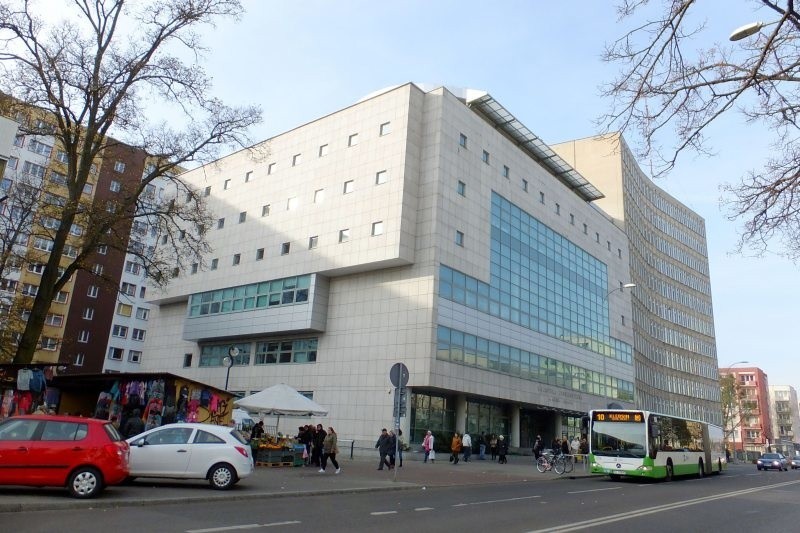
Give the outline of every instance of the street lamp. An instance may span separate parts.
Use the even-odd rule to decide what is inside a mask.
[[[235,346],[229,347],[228,353],[229,355],[224,357],[222,361],[223,365],[227,367],[225,386],[224,388],[227,392],[228,386],[231,367],[235,364],[235,359],[239,354],[239,349]]]
[[[626,283],[614,289],[613,289],[606,294],[606,300],[613,293],[617,291],[622,291],[627,288],[633,288],[637,286],[635,283]]]
[[[755,22],[744,25],[734,30],[729,37],[729,41],[737,41],[755,34],[765,27],[776,24],[781,21],[780,19],[775,21],[767,23],[761,22]]]

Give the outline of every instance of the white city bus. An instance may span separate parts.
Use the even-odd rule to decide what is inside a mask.
[[[701,476],[711,473],[720,473],[726,466],[726,460],[722,428],[703,422],[638,410],[594,410],[589,413],[589,436],[591,473],[605,475],[618,480],[621,476],[642,477],[671,480],[674,475],[694,475]]]

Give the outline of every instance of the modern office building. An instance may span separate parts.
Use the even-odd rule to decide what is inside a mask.
[[[774,440],[774,450],[790,457],[795,455],[796,451],[800,450],[800,413],[797,393],[794,387],[783,385],[769,385],[771,429]]]
[[[0,159],[7,161],[0,186],[0,196],[9,196],[0,205],[0,240],[11,255],[3,255],[3,268],[0,283],[0,305],[4,312],[0,317],[0,332],[9,335],[3,355],[7,363],[13,355],[14,335],[19,333],[19,325],[11,327],[8,312],[19,314],[24,322],[31,298],[38,292],[43,263],[53,245],[47,234],[57,228],[58,220],[44,212],[65,204],[68,193],[66,187],[66,153],[61,150],[55,136],[46,134],[34,135],[23,133],[34,124],[34,130],[44,133],[49,130],[50,117],[39,109],[26,108],[10,117],[0,117],[0,141],[11,133],[13,141],[0,143]],[[34,355],[33,363],[59,363],[63,374],[138,371],[145,335],[145,320],[128,325],[128,321],[147,316],[148,309],[141,270],[136,268],[137,286],[132,288],[128,264],[132,257],[110,247],[100,246],[90,258],[91,269],[78,271],[55,297],[46,320],[38,349]],[[97,158],[83,192],[83,199],[101,210],[129,185],[139,186],[147,154],[120,143],[110,145],[101,158]],[[87,229],[77,223],[72,225],[64,259],[65,263],[76,257]],[[126,235],[131,228],[119,227],[121,234]],[[25,190],[37,191],[37,196],[25,195]],[[155,238],[150,235],[150,245],[155,244]],[[34,200],[24,203],[27,196]]]
[[[638,407],[666,414],[696,419],[722,425],[720,393],[705,224],[702,218],[653,183],[641,170],[622,136],[615,135],[587,138],[553,145],[553,150],[603,192],[605,197],[597,200],[595,205],[610,215],[627,236],[630,262],[630,281],[636,285],[632,298],[633,311],[634,355],[636,371],[636,402]]]
[[[512,446],[529,446],[538,433],[546,439],[579,433],[581,417],[591,408],[634,407],[633,333],[629,281],[628,237],[608,215],[592,204],[603,196],[488,93],[405,84],[370,96],[353,105],[183,175],[206,198],[218,221],[207,236],[213,250],[204,265],[193,265],[161,293],[150,292],[154,300],[142,369],[167,371],[248,394],[282,382],[309,395],[330,412],[327,422],[348,438],[371,444],[379,431],[393,423],[390,367],[400,361],[410,370],[408,405],[400,426],[411,442],[418,442],[428,428],[443,436],[458,431],[507,434]]]
[[[730,427],[725,430],[732,435],[732,444],[738,458],[746,455],[746,459],[755,459],[762,453],[769,451],[775,442],[772,430],[772,423],[770,413],[770,401],[768,377],[759,367],[735,367],[731,368],[719,368],[720,376],[734,375],[734,385],[737,389],[737,397],[741,399],[737,416],[732,417]]]

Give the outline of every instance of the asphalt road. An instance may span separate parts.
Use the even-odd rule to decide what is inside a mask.
[[[287,533],[312,531],[337,532],[463,532],[467,531],[516,532],[558,532],[573,531],[612,532],[706,532],[715,530],[727,532],[797,531],[800,527],[800,471],[778,472],[758,472],[750,465],[733,466],[723,475],[697,479],[683,479],[668,483],[644,483],[636,481],[611,481],[604,478],[559,479],[543,477],[525,481],[431,487],[418,487],[389,491],[372,491],[240,500],[229,500],[98,509],[71,509],[0,514],[3,531],[14,532],[90,531],[206,533],[279,530]]]

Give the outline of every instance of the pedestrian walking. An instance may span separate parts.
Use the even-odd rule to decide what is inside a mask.
[[[564,455],[569,455],[570,453],[570,444],[567,438],[568,437],[564,437],[561,443],[561,453]]]
[[[312,443],[312,450],[311,463],[316,466],[321,466],[321,462],[323,453],[324,441],[327,434],[323,428],[322,424],[318,424],[313,434]]]
[[[508,451],[508,444],[503,435],[499,435],[498,439],[497,448],[498,453],[499,457],[499,464],[506,464],[507,460],[506,456]]]
[[[543,447],[543,443],[542,439],[540,435],[537,435],[534,445],[532,450],[536,461],[537,460],[538,460],[541,455]]]
[[[423,440],[423,449],[425,453],[423,462],[426,464],[429,458],[432,464],[435,460],[434,441],[434,436],[430,430],[428,430]]]
[[[491,459],[493,461],[496,459],[497,455],[497,448],[498,440],[495,434],[491,434],[489,442]]]
[[[378,470],[383,470],[384,465],[391,470],[391,465],[388,458],[391,442],[390,437],[386,428],[383,428],[374,448],[378,449],[380,458]]]
[[[471,436],[465,431],[463,435],[461,443],[463,452],[463,458],[464,462],[470,462],[471,455],[472,449],[472,445]]]
[[[462,443],[459,434],[455,432],[451,440],[451,454],[450,461],[455,465],[457,465],[459,461],[459,454],[461,451]]]
[[[389,433],[390,438],[389,461],[390,465],[390,469],[395,469],[396,460],[397,438],[393,430],[390,430]]]
[[[336,455],[338,454],[338,437],[335,431],[332,427],[329,427],[322,444],[323,452],[321,459],[321,467],[319,471],[321,473],[325,473],[329,459],[335,468],[335,473],[338,474],[342,471],[336,459]]]
[[[485,433],[481,433],[481,434],[478,439],[479,453],[479,460],[485,460],[486,442],[486,437]]]

